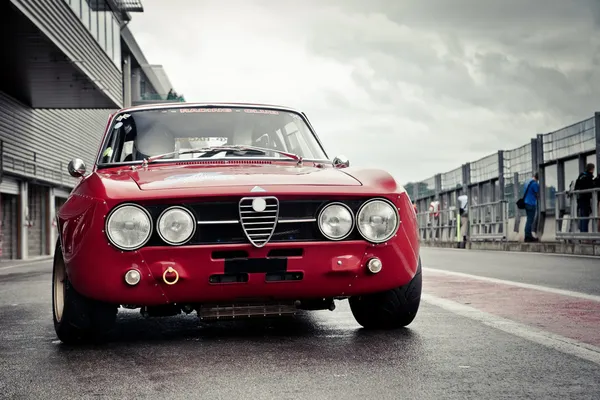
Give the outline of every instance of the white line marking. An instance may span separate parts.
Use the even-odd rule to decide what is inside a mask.
[[[560,289],[530,284],[499,279],[474,275],[458,272],[426,267],[421,268],[426,271],[471,279],[513,286],[540,291],[588,300],[600,302],[600,296]]]
[[[584,343],[549,332],[544,331],[493,315],[459,303],[427,294],[422,294],[422,300],[430,304],[441,308],[458,315],[478,321],[486,325],[505,332],[545,346],[552,349],[587,360],[600,365],[600,348],[589,344]]]
[[[600,256],[592,255],[581,255],[575,254],[557,253],[553,253],[529,251],[519,251],[488,249],[465,249],[451,248],[431,246],[421,245],[420,248],[423,249],[431,249],[440,250],[469,252],[484,253],[490,254],[498,253],[519,254],[539,256],[539,255],[553,257],[564,257],[581,258],[596,259],[600,259]]]
[[[14,268],[23,267],[39,264],[47,262],[52,260],[52,258],[50,257],[28,263],[11,265],[10,266],[0,267],[0,270],[5,270]]]

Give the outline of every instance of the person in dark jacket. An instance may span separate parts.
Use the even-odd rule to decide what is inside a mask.
[[[574,189],[577,191],[582,190],[587,190],[592,189],[598,185],[598,178],[594,179],[594,174],[595,166],[592,162],[586,165],[584,172],[580,174],[576,181]],[[577,199],[578,216],[581,218],[589,218],[592,212],[592,193],[579,193]],[[588,232],[589,224],[589,219],[581,219],[579,222],[579,226],[580,232]]]

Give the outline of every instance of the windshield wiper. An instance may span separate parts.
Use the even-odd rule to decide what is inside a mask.
[[[210,150],[210,148],[201,148],[197,149],[188,149],[171,152],[155,155],[144,159],[143,162],[144,164],[148,164],[160,159],[170,156],[175,155],[179,155],[197,153],[204,153]]]
[[[270,152],[282,155],[297,161],[298,165],[301,165],[303,160],[301,156],[295,154],[277,150],[259,147],[240,145],[234,145],[230,146],[218,146],[195,149],[188,149],[172,152],[151,156],[144,160],[143,164],[146,165],[160,159],[173,155],[179,155],[197,153],[211,153],[217,154],[224,151],[239,151],[252,150],[264,153]]]

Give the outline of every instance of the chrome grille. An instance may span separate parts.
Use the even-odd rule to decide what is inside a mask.
[[[272,236],[276,228],[279,211],[279,203],[277,198],[273,197],[248,197],[240,199],[239,208],[240,220],[244,233],[250,242],[256,247],[262,247],[268,243]],[[255,210],[254,205],[255,200],[261,203],[263,199],[266,205],[264,210]]]

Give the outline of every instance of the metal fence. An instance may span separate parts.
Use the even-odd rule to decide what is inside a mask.
[[[451,208],[452,209],[440,210],[437,215],[429,211],[425,212],[421,212],[417,214],[417,219],[419,223],[420,239],[425,240],[442,241],[446,242],[451,241],[460,241],[460,219],[457,209]]]
[[[557,192],[556,211],[556,238],[564,240],[600,240],[600,223],[599,210],[600,188],[592,189]],[[586,215],[582,214],[578,206],[577,198],[584,194],[591,195],[591,208]],[[562,212],[560,205],[568,199],[570,198],[569,206],[567,212]]]
[[[535,235],[545,241],[558,240],[585,240],[600,241],[600,220],[598,215],[600,188],[588,191],[592,194],[591,215],[581,217],[576,200],[583,192],[569,189],[588,163],[596,164],[596,175],[600,161],[600,112],[592,117],[552,132],[537,135],[521,146],[513,149],[500,150],[476,161],[470,162],[447,172],[439,173],[423,181],[408,183],[405,187],[417,205],[420,232],[422,240],[461,241],[460,229],[464,227],[458,214],[457,197],[461,195],[468,195],[468,240],[523,240],[524,212],[516,207],[517,200],[522,197],[527,182],[536,171],[539,175],[540,190],[534,228]],[[432,219],[428,209],[432,201],[438,201],[440,206],[439,217]],[[587,219],[588,230],[579,222]]]
[[[507,240],[508,219],[507,216],[508,212],[507,201],[501,200],[472,206],[469,211],[470,236],[470,240],[474,241],[487,240]]]

